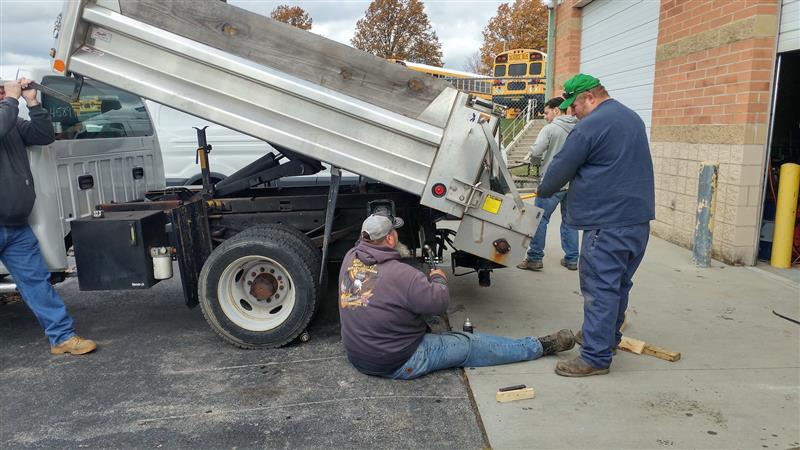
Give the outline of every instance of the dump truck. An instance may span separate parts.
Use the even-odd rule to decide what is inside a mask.
[[[184,2],[153,0],[74,0],[66,2],[56,28],[57,42],[52,52],[54,72],[72,77],[75,84],[64,93],[79,91],[82,80],[93,79],[268,142],[275,149],[222,181],[213,184],[208,175],[213,146],[199,128],[197,160],[205,177],[199,189],[180,187],[149,191],[145,201],[98,204],[90,217],[73,220],[71,226],[80,290],[146,289],[171,276],[176,261],[187,306],[200,306],[209,325],[227,342],[245,348],[274,347],[308,336],[305,329],[320,304],[329,262],[339,261],[359,237],[361,221],[371,213],[403,217],[406,225],[398,230],[411,262],[437,262],[449,254],[454,274],[477,273],[480,284],[489,286],[491,271],[522,260],[542,211],[517,193],[494,136],[499,123],[491,104],[454,89],[449,84],[328,39],[215,0]],[[331,172],[327,185],[283,182],[289,177],[315,174],[325,170]],[[444,219],[457,220],[457,231],[436,227]],[[342,170],[358,175],[357,179],[342,183]]]

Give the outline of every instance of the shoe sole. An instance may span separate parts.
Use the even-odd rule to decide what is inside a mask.
[[[51,350],[51,354],[54,355],[72,354],[75,355],[83,355],[91,352],[95,350],[96,350],[96,346],[92,348],[87,350],[81,351],[59,350]]]
[[[579,373],[565,372],[560,370],[556,367],[555,373],[561,376],[568,377],[585,377],[597,375],[603,375],[609,373],[609,369],[602,369],[593,371],[589,373]]]
[[[543,267],[535,268],[525,267],[521,267],[517,266],[517,268],[521,270],[536,271],[542,271]]]

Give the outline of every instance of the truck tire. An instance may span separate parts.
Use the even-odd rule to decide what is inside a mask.
[[[310,238],[301,231],[293,227],[287,225],[274,223],[263,224],[255,225],[240,232],[239,235],[258,234],[260,235],[272,233],[282,233],[289,234],[303,244],[294,249],[302,255],[305,260],[310,262],[310,266],[315,279],[319,281],[319,276],[321,268],[321,262],[322,256],[321,252],[313,243]],[[317,283],[315,310],[322,298],[322,287]]]
[[[199,302],[204,316],[214,331],[226,341],[241,348],[272,348],[279,347],[293,340],[303,332],[313,316],[318,300],[318,279],[307,254],[306,245],[299,237],[281,230],[256,227],[226,240],[212,252],[202,268],[199,279]]]

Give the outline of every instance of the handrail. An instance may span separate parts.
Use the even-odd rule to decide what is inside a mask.
[[[517,138],[526,128],[526,126],[534,116],[536,106],[536,102],[534,99],[530,99],[524,109],[514,118],[510,124],[504,127],[501,137],[501,146],[505,147],[514,142]]]

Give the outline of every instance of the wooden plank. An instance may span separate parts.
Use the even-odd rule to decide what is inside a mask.
[[[632,353],[638,354],[642,354],[646,344],[645,342],[640,340],[623,336],[619,345],[618,344],[618,348]]]
[[[502,403],[514,401],[534,398],[535,393],[533,388],[525,388],[516,390],[503,392],[499,391],[496,394],[496,401]]]
[[[681,356],[681,353],[672,351],[659,347],[648,344],[646,344],[643,350],[644,354],[658,358],[664,360],[674,362],[680,360]]]
[[[175,1],[153,0],[122,0],[120,4],[123,15],[280,71],[412,118],[417,118],[449,84],[422,73],[412,71],[402,66],[334,41],[216,0]]]

